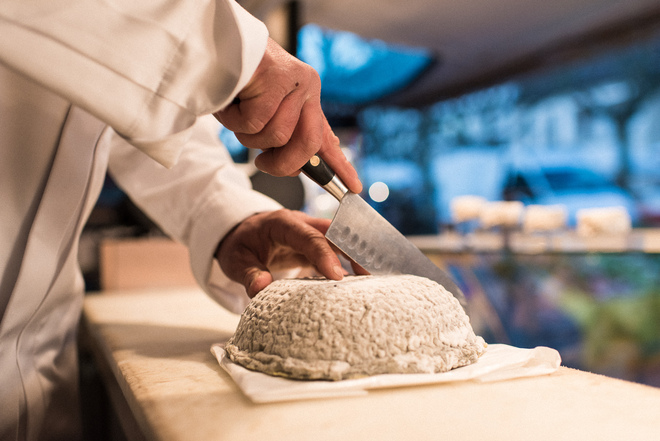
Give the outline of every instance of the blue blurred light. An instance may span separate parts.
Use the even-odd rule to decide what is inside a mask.
[[[234,162],[239,163],[247,163],[249,154],[248,153],[248,149],[240,143],[233,132],[223,127],[222,127],[219,134],[219,137],[227,149],[231,156]]]
[[[418,78],[434,60],[433,55],[426,49],[406,47],[388,44],[378,40],[365,40],[352,33],[325,29],[313,24],[308,24],[299,30],[298,41],[298,57],[315,68],[319,72],[322,82],[322,100],[346,104],[365,104],[380,99],[405,87]]]

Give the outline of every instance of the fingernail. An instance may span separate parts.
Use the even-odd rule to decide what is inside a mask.
[[[342,280],[343,278],[343,271],[341,266],[334,266],[333,268],[333,272],[334,272],[337,278],[337,280]]]
[[[248,294],[250,298],[254,297],[258,292],[257,287],[258,273],[254,275],[253,276],[249,282],[247,290]]]

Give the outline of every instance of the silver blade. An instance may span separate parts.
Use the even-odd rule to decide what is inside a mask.
[[[465,309],[468,307],[463,293],[446,272],[442,270],[427,258],[422,252],[358,195],[350,192],[344,195],[332,222],[326,234],[326,238],[341,250],[350,258],[372,274],[410,274],[425,277],[437,282],[454,295]]]

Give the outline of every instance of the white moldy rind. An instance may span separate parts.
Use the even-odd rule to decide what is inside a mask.
[[[485,349],[485,341],[474,334],[468,318],[457,300],[441,286],[428,279],[407,275],[395,276],[350,276],[339,282],[322,279],[287,279],[274,282],[254,298],[243,313],[236,331],[225,347],[231,360],[250,369],[291,378],[336,380],[388,373],[429,373],[442,372],[475,362]]]

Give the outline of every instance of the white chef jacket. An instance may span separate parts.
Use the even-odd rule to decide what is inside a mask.
[[[275,202],[246,188],[247,180],[232,168],[227,154],[218,145],[216,124],[198,116],[224,107],[248,80],[262,56],[266,41],[266,28],[230,0],[152,0],[144,3],[131,0],[10,0],[0,2],[0,309],[0,440],[75,439],[77,394],[76,329],[82,302],[83,282],[77,262],[78,237],[100,191],[107,167],[124,190],[171,235],[190,247],[192,269],[198,281],[214,298],[233,311],[240,311],[247,300],[243,289],[225,278],[211,257],[220,239],[233,226],[254,212],[280,208]]]

